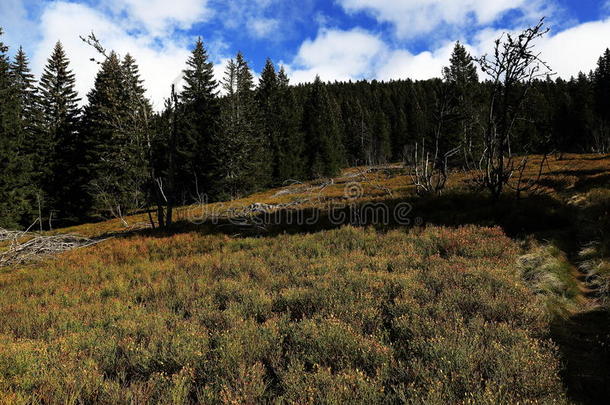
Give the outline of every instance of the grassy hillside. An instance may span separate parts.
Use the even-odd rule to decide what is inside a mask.
[[[174,403],[263,403],[276,401],[292,403],[559,403],[591,400],[581,392],[595,383],[602,398],[608,342],[597,315],[604,304],[608,250],[607,237],[610,159],[593,156],[571,156],[564,160],[550,160],[538,192],[520,200],[508,196],[497,203],[467,189],[468,174],[455,174],[447,193],[437,198],[415,197],[408,177],[396,169],[368,172],[358,168],[346,172],[342,178],[270,191],[227,204],[182,208],[174,231],[162,233],[148,229],[128,232],[116,220],[64,230],[91,237],[115,235],[102,243],[18,268],[0,268],[0,403]],[[383,202],[394,214],[397,204],[408,203],[412,209],[400,220],[394,216],[382,226],[369,218],[347,216],[343,226],[331,220],[330,209],[351,210],[371,202]],[[267,204],[264,210],[281,213],[273,223],[253,226],[260,214],[251,210],[253,203]],[[312,225],[287,221],[289,211],[316,213],[319,220]],[[127,218],[134,228],[144,227],[146,215]],[[537,174],[533,164],[528,175]]]
[[[191,233],[159,238],[137,237],[114,240],[88,250],[68,253],[41,268],[31,267],[2,275],[0,373],[0,390],[16,399],[68,403],[152,401],[183,403],[188,400],[207,402],[248,403],[278,398],[296,402],[392,401],[493,403],[535,400],[544,402],[562,399],[556,348],[547,340],[548,326],[542,305],[519,278],[515,266],[519,248],[499,230],[473,227],[389,232],[383,235],[373,230],[348,227],[314,234],[240,239]]]

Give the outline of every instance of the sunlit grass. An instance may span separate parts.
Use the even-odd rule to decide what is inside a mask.
[[[118,219],[59,230],[89,237],[116,235],[101,244],[19,268],[0,269],[0,403],[263,403],[277,400],[292,403],[561,403],[565,400],[559,374],[561,367],[557,349],[549,340],[550,307],[574,312],[584,296],[574,277],[575,268],[553,241],[530,242],[527,251],[497,226],[361,228],[348,226],[306,234],[262,233],[257,237],[240,237],[185,225],[203,209],[200,205],[178,208],[174,232],[129,234]],[[416,198],[408,174],[392,169],[392,173],[376,172],[355,176],[365,169],[356,167],[316,192],[322,181],[267,191],[230,202],[209,204],[204,211],[217,213],[257,203],[280,204],[306,200],[298,208],[324,208],[324,203],[346,201],[346,187],[358,181],[362,192],[350,203],[408,200],[437,223],[486,223],[494,218],[475,205],[466,181],[472,173],[454,172],[446,196],[438,200]],[[593,155],[568,155],[564,160],[548,159],[539,192],[559,207],[576,207],[583,216],[583,235],[595,242],[583,254],[604,281],[608,253],[606,233],[598,233],[607,223],[609,159]],[[543,221],[537,213],[557,207],[538,207],[534,199],[504,219],[508,226]],[[533,157],[525,176],[536,178],[540,157]],[[142,214],[126,218],[131,225],[147,223],[149,216]],[[510,199],[495,209],[512,206]]]
[[[516,265],[519,248],[499,230],[470,227],[387,232],[347,227],[313,234],[237,239],[188,233],[163,238],[135,237],[113,240],[86,250],[64,254],[56,260],[1,274],[0,319],[0,392],[15,398],[44,402],[118,403],[133,401],[246,403],[280,398],[297,403],[402,400],[431,403],[496,401],[546,401],[562,399],[555,348],[546,340],[547,318],[536,296],[520,279]]]

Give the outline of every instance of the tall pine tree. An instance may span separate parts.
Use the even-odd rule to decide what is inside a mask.
[[[122,62],[113,51],[101,65],[94,87],[88,95],[89,102],[85,110],[83,124],[87,153],[87,172],[90,180],[87,188],[93,200],[95,211],[122,219],[130,211],[144,207],[146,203],[145,195],[148,178],[147,151],[147,142],[145,138],[149,128],[144,128],[141,116],[150,114],[150,106],[144,95],[144,91],[135,61],[128,54]]]
[[[596,152],[605,153],[610,149],[610,49],[606,49],[603,55],[599,58],[597,67],[593,74],[593,83],[595,102],[595,107],[598,119],[593,132],[593,148]]]
[[[276,99],[277,119],[277,130],[276,137],[273,141],[275,145],[271,148],[275,151],[274,160],[274,176],[276,184],[291,179],[301,179],[305,176],[304,153],[304,138],[300,126],[300,113],[294,93],[289,83],[289,79],[283,67],[281,67],[277,76],[277,95]]]
[[[449,102],[448,108],[451,109],[454,116],[449,122],[445,124],[447,134],[445,134],[449,139],[451,143],[455,144],[462,142],[463,146],[469,151],[472,147],[472,134],[476,124],[478,107],[476,104],[479,79],[474,60],[463,45],[458,41],[455,45],[450,61],[450,66],[443,69],[443,74],[445,83],[449,88],[440,92],[440,96],[449,98],[449,100],[439,100],[442,102]]]
[[[27,215],[31,210],[29,197],[30,169],[29,162],[22,149],[21,110],[19,96],[19,82],[11,71],[9,59],[7,55],[8,49],[1,40],[3,32],[0,27],[0,214],[0,227],[11,228],[17,228],[27,220]]]
[[[21,46],[18,50],[10,67],[18,90],[18,96],[20,108],[20,117],[26,132],[35,132],[35,126],[38,113],[38,105],[36,81],[29,67],[29,60]]]
[[[44,70],[39,83],[40,105],[42,117],[41,128],[42,133],[40,141],[41,147],[41,156],[38,164],[43,178],[46,206],[47,210],[58,210],[61,219],[72,220],[78,217],[82,217],[83,212],[84,191],[77,180],[79,178],[78,169],[83,151],[79,148],[78,129],[80,110],[78,106],[79,99],[75,87],[75,76],[69,68],[69,61],[61,43],[57,42]]]
[[[256,94],[256,99],[260,116],[260,121],[261,139],[264,143],[266,149],[261,151],[261,157],[260,167],[265,171],[263,175],[270,179],[276,184],[279,180],[279,176],[277,164],[279,134],[280,130],[279,113],[279,86],[277,74],[273,62],[268,58],[261,74]]]
[[[329,97],[326,87],[318,76],[311,87],[304,109],[303,118],[303,131],[305,135],[309,177],[330,177],[338,174],[344,162],[344,156],[338,124],[337,109]]]
[[[215,181],[217,194],[232,198],[240,196],[258,189],[269,182],[268,168],[263,165],[266,145],[260,123],[259,114],[254,92],[253,75],[242,53],[238,53],[235,60],[229,61],[222,85],[226,94],[223,100],[223,109],[221,117],[222,128],[214,143],[215,166],[216,170]]]
[[[17,87],[17,93],[19,108],[19,132],[22,138],[20,143],[23,153],[27,155],[31,164],[31,182],[35,215],[42,216],[42,209],[45,197],[44,190],[46,180],[50,169],[46,160],[48,151],[51,146],[41,130],[42,118],[35,78],[29,67],[29,60],[21,46],[17,52],[11,65],[11,71]],[[38,225],[42,227],[42,222]]]
[[[212,157],[211,144],[219,130],[219,124],[220,106],[218,98],[218,84],[214,78],[214,67],[204,46],[203,41],[199,38],[187,62],[187,67],[184,71],[184,87],[180,95],[179,106],[176,106],[177,111],[182,116],[179,122],[177,155],[180,163],[177,177],[182,184],[176,186],[181,189],[183,194],[195,197],[203,193],[208,193],[211,186]]]

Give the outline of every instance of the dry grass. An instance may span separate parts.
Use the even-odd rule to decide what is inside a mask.
[[[175,217],[178,222],[194,219],[201,222],[214,216],[227,217],[233,211],[259,203],[277,206],[299,202],[298,209],[325,208],[332,203],[360,203],[414,198],[415,190],[411,178],[405,169],[395,166],[389,166],[380,170],[370,171],[369,167],[352,168],[344,171],[340,178],[333,179],[332,184],[327,180],[297,184],[276,189],[272,189],[233,201],[182,207],[176,209]],[[534,193],[562,201],[570,197],[578,196],[590,189],[600,185],[610,187],[610,156],[566,154],[561,161],[550,155],[546,161],[540,184]],[[104,235],[129,231],[117,218],[105,222],[83,225],[57,230],[52,233],[72,233],[92,238]],[[468,182],[472,177],[472,173],[457,171],[451,174],[447,187],[450,193],[463,192],[468,190]],[[537,177],[542,156],[529,156],[529,162],[524,173],[525,180],[533,180]],[[148,217],[145,213],[124,218],[135,228],[147,228]],[[358,188],[355,198],[350,193],[355,184]]]
[[[519,248],[498,229],[468,227],[456,229],[434,228],[381,234],[373,229],[345,228],[313,234],[238,239],[189,233],[162,238],[136,237],[113,240],[85,250],[67,253],[43,266],[32,266],[0,275],[0,377],[0,392],[21,403],[150,403],[188,403],[195,402],[252,403],[280,399],[295,403],[408,401],[418,403],[498,403],[562,401],[562,389],[558,376],[559,365],[554,347],[546,338],[548,324],[542,304],[519,278],[515,264]]]
[[[573,269],[554,242],[532,243],[528,255],[498,227],[475,226],[378,229],[346,227],[307,234],[264,233],[250,238],[203,232],[211,229],[182,225],[172,235],[149,232],[121,236],[88,248],[61,254],[53,260],[0,271],[0,401],[13,404],[82,403],[263,403],[275,401],[293,403],[562,403],[566,401],[560,377],[560,355],[549,339],[549,298],[561,297],[566,308],[576,303],[582,292],[569,277]],[[450,195],[438,201],[415,199],[408,174],[391,167],[386,171],[347,170],[341,178],[272,190],[228,203],[205,206],[206,218],[261,203],[276,207],[300,201],[298,209],[324,208],[330,202],[413,201],[438,223],[486,223],[485,210],[468,202],[467,173],[455,173],[450,180]],[[540,211],[576,207],[587,219],[596,213],[607,220],[602,195],[610,168],[609,159],[591,155],[572,155],[561,161],[551,158],[542,180],[544,200],[534,199],[525,208],[536,208],[521,218],[507,217],[507,224],[535,222]],[[92,238],[126,231],[118,220],[60,230],[53,234],[73,233]],[[183,220],[200,216],[202,207],[181,207],[176,215]],[[526,176],[537,176],[537,157],[533,157]],[[145,214],[126,218],[131,225],[146,222]],[[596,261],[608,254],[601,247],[593,252]],[[359,192],[346,195],[356,182]]]

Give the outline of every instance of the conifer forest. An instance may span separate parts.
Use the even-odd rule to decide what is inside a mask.
[[[597,68],[567,80],[553,77],[552,68],[539,61],[513,83],[501,83],[503,73],[494,74],[488,61],[472,56],[457,42],[452,56],[437,79],[414,81],[403,77],[388,82],[370,81],[292,84],[283,68],[268,60],[257,82],[244,54],[239,53],[229,62],[221,82],[216,82],[205,43],[199,38],[185,62],[181,88],[170,88],[163,111],[153,111],[146,97],[146,85],[140,77],[138,63],[130,54],[121,55],[105,50],[96,37],[83,38],[99,50],[99,73],[83,104],[74,88],[76,75],[60,42],[54,45],[40,79],[31,74],[26,50],[19,48],[12,59],[7,56],[8,48],[0,44],[1,128],[0,136],[2,169],[0,181],[1,227],[26,227],[40,217],[45,229],[124,215],[139,210],[156,209],[161,224],[172,220],[167,207],[192,204],[204,195],[211,201],[232,199],[292,180],[301,181],[337,175],[342,168],[410,160],[418,149],[434,152],[440,162],[446,154],[451,167],[465,166],[485,148],[484,134],[491,114],[499,127],[510,128],[510,154],[608,153],[610,146],[610,49],[600,56]],[[478,75],[478,65],[489,74]]]
[[[141,16],[149,25],[126,27],[121,44],[141,44],[142,30],[170,26],[177,42],[183,39],[179,69],[161,98],[162,81],[150,82],[145,53],[120,53],[107,46],[101,32],[56,42],[47,53],[11,46],[16,40],[0,28],[0,405],[397,404],[423,405],[608,404],[610,396],[610,51],[599,37],[590,48],[589,68],[570,78],[555,71],[557,43],[575,49],[566,36],[589,36],[609,21],[588,22],[555,35],[537,15],[529,27],[511,13],[495,15],[518,19],[520,30],[491,35],[487,54],[464,41],[447,40],[442,53],[425,51],[417,55],[382,44],[382,39],[399,37],[408,24],[398,20],[395,32],[385,15],[353,14],[360,3],[383,11],[427,5],[429,12],[446,8],[459,3],[475,28],[487,27],[473,9],[488,12],[510,1],[324,1],[336,11],[345,3],[344,20],[377,21],[374,31],[319,28],[332,63],[354,57],[340,45],[377,49],[372,65],[436,58],[437,71],[416,81],[405,72],[389,80],[322,81],[320,69],[305,70],[312,80],[300,80],[292,65],[252,59],[243,51],[230,58],[218,58],[218,43],[187,30],[200,16],[173,13],[218,2],[179,0],[167,7],[157,0],[103,2],[46,1],[46,10],[80,10],[84,20],[88,10],[123,23]],[[163,29],[150,34],[156,63],[173,72],[172,62],[158,56]],[[68,51],[75,42],[95,56],[85,64]],[[304,39],[300,49],[318,59],[319,40]],[[282,7],[291,2],[230,2],[219,3]],[[425,21],[426,26],[454,35],[449,23]],[[576,56],[570,63],[587,64]]]

